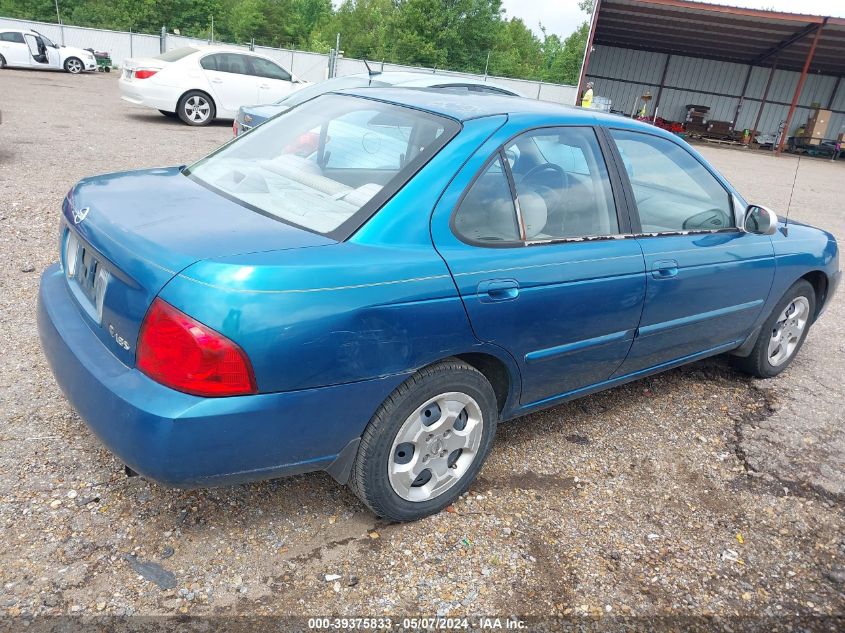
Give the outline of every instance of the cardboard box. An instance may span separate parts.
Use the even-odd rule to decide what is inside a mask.
[[[837,142],[841,142],[839,143],[845,142],[845,133],[840,133],[837,138]]]
[[[832,111],[828,110],[818,109],[812,111],[811,115],[805,127],[805,134],[811,137],[821,139],[825,138]]]

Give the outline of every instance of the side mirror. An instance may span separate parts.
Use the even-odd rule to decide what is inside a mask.
[[[746,209],[743,228],[746,232],[763,235],[772,235],[776,232],[778,223],[777,215],[770,209],[766,207],[752,204]]]

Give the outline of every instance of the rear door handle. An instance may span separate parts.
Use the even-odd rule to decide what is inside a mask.
[[[481,302],[486,303],[505,301],[516,299],[519,294],[519,285],[517,281],[512,279],[506,279],[502,280],[490,280],[479,283],[477,293]]]
[[[260,84],[259,88],[264,89],[270,89],[270,86],[267,84]]]
[[[211,79],[211,82],[216,83],[218,84],[223,83],[221,79],[217,78],[213,78],[215,79]]]
[[[668,279],[677,276],[679,271],[678,266],[678,262],[675,260],[662,260],[654,262],[652,266],[652,276],[657,279]]]

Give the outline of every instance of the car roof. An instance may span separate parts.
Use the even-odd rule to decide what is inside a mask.
[[[494,82],[490,82],[471,77],[447,74],[439,74],[428,72],[402,71],[388,71],[373,74],[365,73],[358,73],[348,76],[364,79],[370,79],[376,82],[388,83],[392,86],[423,87],[434,87],[446,85],[470,85],[487,86],[512,93],[514,91],[499,85]]]
[[[592,113],[574,107],[516,96],[449,92],[416,87],[368,87],[347,89],[337,92],[367,98],[373,98],[428,111],[462,121],[500,114],[515,114],[519,113],[556,115],[565,114],[581,115],[589,118]]]
[[[653,125],[616,115],[579,107],[517,96],[465,93],[459,93],[421,88],[385,87],[369,87],[340,90],[335,93],[379,100],[422,110],[454,119],[461,122],[496,115],[521,116],[536,118],[538,123],[596,125],[647,131],[654,135],[669,137],[675,136]]]

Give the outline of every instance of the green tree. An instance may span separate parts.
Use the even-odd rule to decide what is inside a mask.
[[[254,38],[257,44],[327,52],[335,43],[336,34],[341,34],[341,47],[348,57],[481,73],[488,67],[488,74],[569,83],[577,81],[589,29],[586,22],[564,39],[541,28],[543,37],[539,38],[518,18],[506,18],[499,0],[344,0],[335,10],[331,0],[108,0],[59,0],[62,19],[67,24],[154,33],[163,26],[189,36],[209,38],[213,16],[216,41],[246,43]],[[50,22],[56,21],[54,0],[0,0],[0,15]],[[595,0],[580,0],[579,5],[585,12],[591,12]]]

